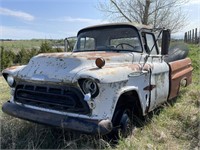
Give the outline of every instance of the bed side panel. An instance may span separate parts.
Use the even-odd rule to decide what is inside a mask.
[[[179,61],[174,61],[169,63],[170,69],[170,90],[168,99],[171,99],[177,96],[178,94],[181,81],[184,80],[186,81],[186,86],[190,84],[192,81],[192,73],[193,67],[192,69],[191,59],[189,58],[185,58],[187,59],[177,60]]]

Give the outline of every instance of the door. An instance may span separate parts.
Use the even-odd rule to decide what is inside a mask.
[[[150,104],[149,111],[153,110],[156,107],[167,100],[169,91],[169,67],[167,63],[165,62],[164,61],[161,55],[159,55],[159,51],[155,38],[154,34],[145,32],[143,35],[145,41],[144,41],[146,46],[146,50],[150,55],[148,59],[148,62],[151,66],[151,77],[150,86],[148,87],[152,87],[150,89],[150,101],[149,99]]]
[[[151,85],[152,89],[150,93],[151,95],[150,103],[150,107],[149,111],[153,110],[156,107],[167,100],[169,92],[169,67],[166,62],[163,61],[161,57],[159,58],[160,57],[155,58],[151,57],[152,59],[151,79]]]

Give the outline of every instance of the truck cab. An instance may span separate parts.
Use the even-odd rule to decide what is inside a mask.
[[[11,88],[11,99],[3,105],[2,109],[6,113],[15,117],[39,123],[65,128],[70,130],[74,130],[90,134],[108,134],[110,133],[117,134],[118,130],[126,132],[129,125],[134,122],[134,117],[141,117],[147,114],[163,103],[176,97],[179,91],[180,83],[185,80],[185,86],[191,84],[192,71],[191,60],[185,57],[171,61],[167,61],[170,56],[168,53],[169,49],[170,34],[169,30],[161,29],[159,36],[162,35],[160,48],[153,28],[142,25],[137,25],[130,23],[117,23],[111,24],[99,25],[85,28],[79,31],[77,35],[77,41],[72,52],[50,53],[44,53],[33,57],[27,65],[19,66],[8,68],[3,71],[3,76]]]

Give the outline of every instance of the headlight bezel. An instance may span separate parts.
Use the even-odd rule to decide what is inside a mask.
[[[78,82],[81,89],[84,94],[86,94],[90,93],[92,98],[94,98],[98,96],[99,92],[99,87],[96,81],[93,80],[88,78],[81,78],[83,79],[79,79]]]
[[[12,75],[8,74],[5,76],[4,76],[8,85],[12,88],[15,87],[15,83],[16,85],[15,79]]]

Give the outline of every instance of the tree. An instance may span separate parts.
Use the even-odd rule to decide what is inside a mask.
[[[111,0],[108,2],[99,2],[99,7],[98,5],[99,10],[105,13],[106,17],[111,20],[114,21],[124,21],[140,23],[147,25],[153,25],[154,28],[160,28],[165,27],[170,29],[174,32],[176,32],[183,28],[187,20],[187,15],[183,13],[180,6],[181,6],[186,3],[187,3],[188,0]]]
[[[36,48],[32,48],[29,52],[29,56],[30,60],[33,56],[36,56],[39,52]]]
[[[3,45],[2,47],[1,45],[0,50],[0,71],[1,71],[6,68],[12,65],[13,65],[13,61],[15,56],[14,52],[13,52],[9,50],[5,50]]]
[[[42,42],[41,46],[40,47],[39,53],[45,53],[52,52],[52,48],[50,44],[45,40],[45,42]]]
[[[17,54],[15,58],[15,63],[20,64],[27,64],[30,58],[29,56],[29,52],[27,49],[26,51],[24,47],[21,48],[21,49]]]

